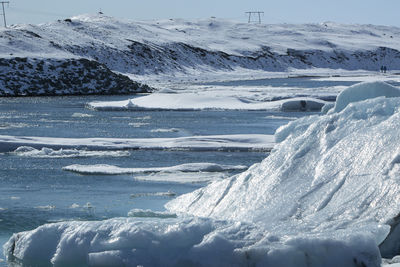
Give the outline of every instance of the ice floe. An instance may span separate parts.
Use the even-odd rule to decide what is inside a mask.
[[[77,149],[82,150],[86,149],[97,150],[116,150],[139,149],[147,149],[158,150],[171,149],[180,150],[203,151],[229,151],[233,150],[244,151],[250,151],[254,150],[263,151],[270,151],[274,145],[274,138],[272,135],[252,134],[240,135],[220,135],[198,136],[193,136],[173,138],[135,138],[131,139],[113,138],[66,138],[16,136],[0,135],[0,152],[11,152],[21,146],[29,146],[38,149],[47,148],[55,150],[60,149]],[[39,154],[42,152],[34,152]]]
[[[166,191],[168,192],[153,192],[141,193],[137,193],[131,194],[130,198],[147,197],[153,196],[162,197],[175,197],[176,195],[176,193],[171,191]]]
[[[41,158],[68,158],[91,157],[126,157],[130,155],[130,151],[94,151],[74,149],[63,149],[55,150],[47,147],[43,147],[40,149],[36,149],[32,147],[26,146],[22,146],[9,153],[15,155],[22,157]]]
[[[92,114],[82,113],[74,113],[73,112],[72,117],[81,118],[86,118],[93,117],[93,116]]]
[[[157,129],[152,129],[151,132],[162,133],[177,132],[181,131],[179,130],[181,129],[174,128],[170,128],[166,129],[164,128],[161,128]]]
[[[229,96],[209,96],[204,94],[192,93],[168,94],[170,93],[152,93],[154,94],[122,101],[115,101],[91,102],[87,104],[88,108],[96,110],[262,110],[307,111],[320,110],[327,101],[311,98],[303,97],[272,101],[257,101],[239,97]]]
[[[160,173],[141,174],[143,175],[137,174],[132,177],[138,181],[152,182],[169,183],[205,183],[229,177],[229,174],[224,172],[158,172]]]
[[[131,217],[153,218],[176,218],[177,216],[176,214],[167,212],[155,212],[151,210],[147,209],[148,210],[138,209],[133,209],[128,212],[128,216]]]
[[[238,170],[243,170],[247,169],[247,166],[241,165],[224,165],[212,163],[188,163],[179,165],[167,167],[161,167],[139,168],[124,168],[116,166],[106,164],[86,165],[75,164],[63,167],[63,170],[75,172],[82,174],[100,174],[109,175],[126,174],[149,173],[153,173],[162,172],[166,173],[177,172],[220,172]]]

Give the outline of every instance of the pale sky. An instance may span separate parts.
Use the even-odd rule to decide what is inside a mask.
[[[195,0],[115,0],[111,1],[99,0],[67,0],[63,1],[57,0],[0,0],[1,1],[10,1],[9,5],[5,4],[7,24],[13,24],[30,23],[35,24],[54,21],[85,13],[96,13],[101,9],[106,15],[133,20],[147,20],[171,18],[207,18],[212,16],[246,22],[248,18],[244,15],[246,11],[264,11],[263,23],[318,23],[328,21],[343,23],[352,23],[386,25],[392,25],[400,27],[400,0],[278,0],[274,1],[262,0]],[[1,18],[0,26],[4,25]]]

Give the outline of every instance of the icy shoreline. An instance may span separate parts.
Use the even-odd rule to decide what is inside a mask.
[[[400,89],[384,83],[365,83],[350,87],[340,94],[335,107],[323,115],[304,117],[279,128],[275,136],[276,144],[269,157],[240,174],[218,181],[168,202],[166,206],[168,212],[157,213],[149,211],[133,210],[131,216],[143,216],[147,214],[148,218],[119,218],[98,222],[66,222],[43,225],[35,230],[14,234],[3,248],[8,260],[30,265],[52,264],[57,265],[119,265],[124,264],[162,266],[319,266],[381,266],[381,257],[392,257],[398,254],[398,216],[400,212],[399,151],[397,145],[400,141]],[[347,102],[343,95],[351,95],[351,103]],[[15,141],[15,137],[1,137],[4,141],[8,138]],[[177,213],[177,218],[167,218]]]

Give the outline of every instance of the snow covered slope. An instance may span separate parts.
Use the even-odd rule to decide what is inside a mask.
[[[387,65],[389,69],[400,69],[400,29],[395,27],[364,25],[344,25],[332,23],[294,25],[289,24],[263,25],[248,24],[212,18],[208,19],[190,21],[177,19],[154,21],[131,21],[119,20],[103,15],[83,15],[47,24],[35,25],[15,25],[7,29],[0,29],[0,56],[4,58],[17,57],[44,58],[70,58],[83,57],[100,63],[115,71],[140,75],[181,72],[194,73],[221,70],[228,71],[239,68],[255,70],[284,71],[290,68],[302,69],[315,67],[336,69],[341,68],[351,70],[357,69],[378,70],[381,65]]]
[[[382,83],[366,83],[346,89],[354,101],[338,112],[331,111],[327,115],[304,117],[280,128],[275,136],[278,143],[268,158],[244,172],[227,179],[216,181],[203,188],[177,198],[166,205],[167,209],[179,217],[171,219],[116,219],[99,222],[67,222],[45,225],[31,231],[14,234],[4,248],[9,261],[15,261],[26,265],[53,264],[57,266],[78,265],[94,266],[103,263],[111,265],[192,266],[381,266],[381,256],[390,257],[400,254],[399,222],[400,204],[400,151],[398,145],[400,141],[400,97],[391,97],[394,89]],[[390,98],[384,96],[363,100],[363,90],[387,91]],[[374,97],[378,92],[369,94]]]

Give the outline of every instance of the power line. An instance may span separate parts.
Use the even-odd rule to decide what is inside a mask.
[[[2,9],[3,13],[2,12],[4,23],[4,27],[7,28],[6,18],[5,7],[4,9],[4,4],[9,4],[9,1],[0,1],[1,5],[2,5]]]
[[[258,23],[261,24],[261,14],[264,15],[264,12],[258,11],[248,11],[250,12],[246,12],[244,13],[248,14],[248,23],[252,22],[251,18],[252,16],[253,15],[258,15]]]

